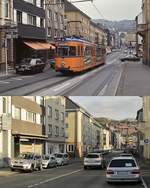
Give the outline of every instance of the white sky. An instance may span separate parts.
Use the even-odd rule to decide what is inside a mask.
[[[100,11],[101,12],[105,19],[112,20],[121,20],[128,19],[133,20],[141,11],[141,5],[142,0],[94,0],[94,3],[96,6]],[[93,6],[91,2],[84,2],[80,3],[73,4],[79,8],[93,19],[100,19],[102,18]]]
[[[93,97],[95,96],[88,97],[82,96],[84,97],[70,97],[72,100],[81,106],[91,114],[96,117],[105,117],[113,119],[120,120],[128,118],[136,118],[137,112],[141,107],[142,109],[142,98],[140,97]]]

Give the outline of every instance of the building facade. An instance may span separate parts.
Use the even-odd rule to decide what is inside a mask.
[[[141,13],[136,17],[137,27],[137,34],[141,36],[142,36],[143,40],[143,63],[150,66],[150,1],[148,0],[142,0],[142,13]]]
[[[52,42],[50,43],[55,43],[55,40],[58,39],[63,38],[64,36],[64,29],[65,25],[64,20],[64,4],[62,0],[47,0],[45,1],[46,3],[46,23],[47,37],[48,41]]]
[[[71,157],[82,157],[87,153],[94,150],[98,150],[102,149],[102,129],[100,124],[94,120],[92,116],[81,107],[75,103],[71,100],[67,98],[66,101],[66,134],[67,138],[66,139],[67,151]]]
[[[46,154],[58,153],[59,152],[63,153],[66,151],[65,142],[65,136],[66,138],[65,131],[65,125],[66,127],[65,120],[65,97],[61,96],[55,97],[54,96],[48,97],[49,96],[45,97],[46,117],[46,134],[48,138],[45,146]]]
[[[75,36],[83,38],[87,40],[90,40],[90,24],[91,18],[87,15],[84,13],[79,9],[72,4],[67,1],[65,1],[65,17],[67,21],[66,36]]]
[[[46,137],[45,133],[44,114],[45,109],[44,108],[44,102],[43,97],[34,96],[24,97],[18,97],[12,96],[12,128],[11,126],[12,132],[12,142],[13,144],[12,157],[17,157],[20,153],[25,152],[32,152],[36,153],[41,154],[45,153],[44,149],[45,147],[44,142],[45,144]]]
[[[17,25],[18,29],[18,38],[14,41],[15,55],[15,62],[18,63],[24,58],[31,58],[35,57],[43,59],[45,62],[47,58],[48,60],[48,53],[50,50],[51,46],[48,42],[47,44],[46,24],[45,4],[45,0],[14,0],[14,20]]]
[[[11,127],[11,97],[5,97],[1,96],[0,99],[0,167],[4,167],[8,165],[6,159],[11,158],[12,148],[12,144]]]
[[[0,71],[2,71],[6,69],[7,67],[7,63],[12,64],[14,60],[13,59],[13,34],[16,29],[13,21],[13,0],[1,0],[0,3]]]

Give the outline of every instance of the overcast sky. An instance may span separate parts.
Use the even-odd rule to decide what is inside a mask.
[[[96,6],[100,11],[105,18],[105,19],[112,20],[121,20],[128,19],[132,20],[135,19],[136,15],[138,15],[141,11],[141,4],[142,0],[94,0],[94,3]],[[94,19],[100,19],[102,18],[93,6],[91,2],[84,2],[80,3],[75,3],[74,5],[81,9],[81,10]],[[72,1],[73,3],[73,0]]]
[[[96,117],[105,117],[113,119],[120,120],[128,118],[136,118],[137,111],[141,108],[142,108],[142,98],[140,97],[93,97],[87,97],[83,96],[85,97],[70,97],[73,101],[77,103],[85,109],[91,114]]]

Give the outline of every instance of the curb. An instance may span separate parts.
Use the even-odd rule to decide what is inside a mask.
[[[144,188],[148,188],[148,187],[143,177],[141,177],[142,185],[143,183]]]

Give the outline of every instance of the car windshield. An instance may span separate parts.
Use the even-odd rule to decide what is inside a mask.
[[[109,166],[110,167],[136,167],[135,161],[131,159],[118,159],[116,160],[112,160]]]
[[[55,154],[55,157],[58,158],[62,158],[64,156],[61,154]]]
[[[49,160],[49,156],[43,156],[43,160]]]
[[[88,158],[99,158],[99,155],[93,154],[89,154],[85,157]]]
[[[30,58],[25,58],[27,59],[24,59],[20,62],[23,64],[28,64],[32,61],[31,60]]]
[[[61,46],[63,47],[58,47],[57,50],[57,55],[61,57],[65,57],[76,56],[76,47],[74,46]]]
[[[19,155],[18,159],[33,159],[34,157],[34,155],[32,154],[22,154],[20,155]]]

